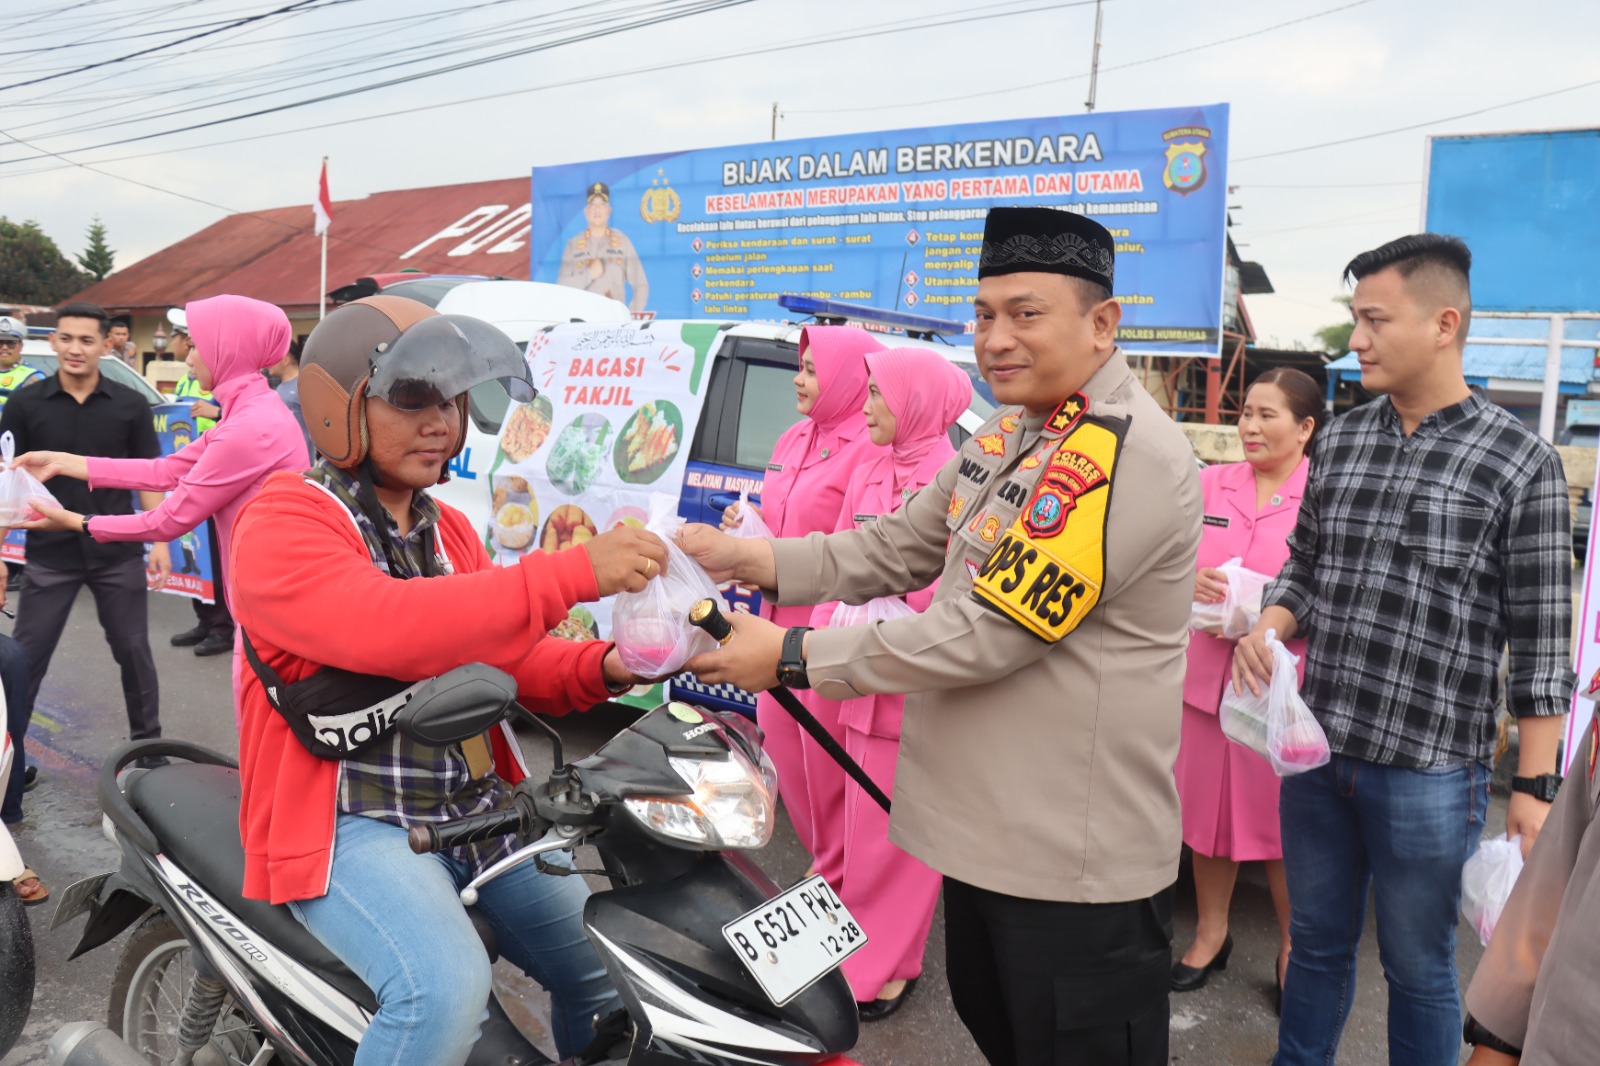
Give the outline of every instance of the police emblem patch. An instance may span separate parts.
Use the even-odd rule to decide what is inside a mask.
[[[998,535],[999,529],[999,519],[993,515],[987,517],[979,531],[979,535],[981,539],[988,543],[994,543]]]
[[[954,521],[959,518],[964,508],[967,498],[953,494],[947,512],[949,520]]]
[[[1167,142],[1166,155],[1167,162],[1162,175],[1163,183],[1167,189],[1185,197],[1202,187],[1208,175],[1204,158],[1209,146],[1204,142],[1211,137],[1211,130],[1201,127],[1182,127],[1164,132],[1163,140]],[[1178,140],[1178,138],[1201,138],[1198,140]]]
[[[1001,430],[1008,434],[1014,432],[1020,424],[1020,417],[1015,414],[1011,414],[1003,416],[999,423]]]
[[[681,201],[676,191],[670,187],[662,169],[658,168],[658,177],[651,180],[651,187],[642,194],[640,205],[640,213],[643,220],[648,223],[677,221],[681,211]]]

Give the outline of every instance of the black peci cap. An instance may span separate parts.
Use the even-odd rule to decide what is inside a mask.
[[[1083,278],[1102,284],[1109,292],[1113,287],[1115,244],[1111,234],[1097,222],[1076,213],[1043,207],[997,207],[988,211],[978,272],[978,278],[1024,272],[1048,272]]]

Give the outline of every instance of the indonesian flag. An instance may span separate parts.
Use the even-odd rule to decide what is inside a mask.
[[[327,159],[323,158],[321,170],[317,197],[313,204],[314,220],[314,233],[319,236],[324,235],[331,225],[331,199],[329,194],[327,170]]]

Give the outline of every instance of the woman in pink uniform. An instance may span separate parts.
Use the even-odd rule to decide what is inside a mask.
[[[1174,769],[1182,807],[1183,840],[1192,849],[1198,916],[1196,938],[1172,969],[1172,989],[1181,992],[1203,987],[1212,971],[1224,969],[1233,947],[1227,917],[1240,862],[1263,860],[1281,933],[1276,976],[1280,989],[1289,954],[1289,913],[1278,818],[1279,780],[1265,758],[1224,738],[1217,715],[1233,654],[1233,641],[1195,631],[1189,643],[1180,752]],[[1246,461],[1209,467],[1201,472],[1204,512],[1195,590],[1196,602],[1220,603],[1227,584],[1216,567],[1237,556],[1255,572],[1275,576],[1288,558],[1287,538],[1295,527],[1307,473],[1309,448],[1324,411],[1321,393],[1313,379],[1296,369],[1277,368],[1260,375],[1248,390],[1238,425]],[[1304,640],[1291,640],[1289,650],[1303,657]]]
[[[229,562],[233,528],[239,512],[276,470],[300,471],[310,465],[304,438],[294,417],[259,372],[283,359],[293,334],[287,317],[277,306],[243,296],[221,295],[187,304],[186,315],[193,346],[187,361],[202,389],[209,389],[222,411],[217,425],[175,453],[155,459],[112,459],[57,452],[31,452],[18,457],[13,465],[26,467],[42,480],[61,474],[89,481],[93,488],[123,488],[171,492],[162,505],[150,511],[118,516],[94,516],[90,521],[59,508],[35,505],[45,518],[24,524],[26,528],[79,530],[102,542],[173,540],[214,516],[219,537],[219,556]],[[236,639],[233,669],[236,717],[241,661]],[[218,576],[231,599],[227,573]]]
[[[864,330],[855,327],[809,326],[802,331],[799,346],[801,368],[795,379],[801,420],[779,437],[765,475],[760,513],[776,537],[797,537],[836,529],[847,483],[854,469],[878,450],[869,437],[863,410],[867,397],[866,353],[882,350],[882,345]],[[765,735],[765,748],[778,772],[780,793],[802,844],[813,859],[813,869],[838,889],[844,861],[844,773],[767,693],[757,700],[757,720]],[[837,720],[839,704],[806,692],[795,693],[842,744],[844,734]],[[809,625],[812,606],[771,607],[768,617],[779,626]],[[737,522],[732,507],[724,517],[724,527]]]
[[[845,778],[843,875],[838,894],[868,934],[868,944],[842,963],[864,1022],[886,1018],[904,1004],[922,970],[923,955],[941,885],[940,875],[888,841],[889,817],[854,781]],[[856,467],[846,488],[837,530],[854,529],[893,511],[934,478],[955,453],[947,432],[971,402],[972,386],[968,376],[935,351],[897,348],[868,353],[869,395],[864,413],[872,442],[889,448]],[[899,694],[845,700],[838,711],[846,750],[887,794],[892,794],[904,700]],[[916,613],[927,609],[938,583],[904,597]],[[831,625],[835,605],[825,605],[813,611],[813,626]]]

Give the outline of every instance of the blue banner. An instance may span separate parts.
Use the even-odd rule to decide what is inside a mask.
[[[972,303],[985,214],[995,204],[1052,206],[1089,215],[1109,228],[1117,240],[1116,293],[1124,306],[1120,342],[1129,352],[1202,355],[1218,353],[1224,272],[1228,104],[983,123],[783,141],[537,168],[532,171],[531,271],[534,279],[588,289],[626,302],[638,314],[669,318],[787,318],[775,300],[787,292],[955,319],[972,328]]]
[[[169,543],[173,571],[163,591],[196,599],[209,603],[215,601],[215,591],[209,525],[204,523]],[[170,455],[190,443],[195,438],[194,421],[189,412],[191,401],[162,404],[152,408],[156,430],[163,455]]]

